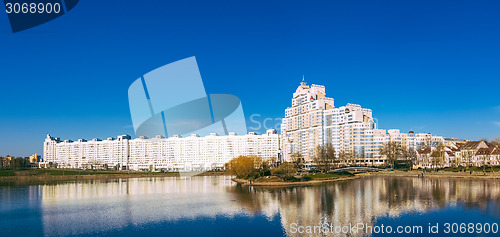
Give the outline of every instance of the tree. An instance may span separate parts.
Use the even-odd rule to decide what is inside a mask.
[[[460,163],[457,155],[455,155],[454,159],[451,159],[450,157],[450,166],[454,167],[455,168],[459,167]]]
[[[344,154],[346,162],[347,163],[350,165],[354,164],[353,163],[354,157],[354,153],[350,151],[346,151]]]
[[[313,159],[317,170],[324,172],[326,168],[325,165],[326,155],[326,151],[325,146],[321,145],[317,145],[315,149],[315,155]]]
[[[389,142],[383,145],[380,150],[381,155],[386,156],[387,160],[387,162],[392,166],[390,167],[394,169],[395,163],[402,154],[403,152],[403,147],[400,142],[393,141],[389,141]]]
[[[242,178],[247,179],[256,176],[259,172],[259,168],[261,168],[263,164],[262,160],[260,157],[253,155],[249,156],[240,156],[231,160],[228,164],[228,168],[230,172],[238,178]]]
[[[336,152],[333,146],[329,141],[326,145],[326,154],[325,158],[326,167],[327,171],[330,171],[334,164],[336,160]]]
[[[289,162],[283,162],[277,167],[271,169],[271,174],[275,176],[279,176],[281,177],[285,176],[289,176],[294,174],[298,171],[294,168],[294,164]]]
[[[330,170],[331,170],[336,158],[335,150],[332,144],[328,143],[324,145],[317,145],[316,148],[316,153],[314,157],[314,161],[318,170],[322,172],[326,172]]]
[[[345,151],[344,150],[340,150],[339,155],[339,161],[340,163],[344,163],[345,164],[347,159],[347,155]]]
[[[433,151],[431,154],[432,162],[435,170],[437,166],[441,166],[444,164],[445,158],[445,147],[443,143],[440,143]]]
[[[412,148],[409,148],[407,154],[407,160],[411,161],[411,169],[415,163],[416,163],[418,158],[418,154],[416,150]]]
[[[500,149],[500,138],[495,138],[492,142],[491,140],[491,145],[492,145],[498,149]]]
[[[303,162],[304,164],[304,159],[301,153],[300,152],[296,152],[291,155],[291,161],[293,165],[296,170],[301,170],[302,168]]]

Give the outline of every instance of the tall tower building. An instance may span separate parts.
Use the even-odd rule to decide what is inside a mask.
[[[285,117],[283,120],[281,128],[283,152],[284,160],[289,160],[292,153],[301,153],[306,162],[310,162],[313,158],[315,154],[315,147],[319,144],[323,144],[327,142],[325,134],[325,127],[327,123],[325,115],[334,108],[334,99],[326,97],[325,87],[321,85],[307,85],[304,79],[293,94],[292,105],[285,110]]]
[[[300,153],[304,158],[307,163],[311,163],[315,155],[315,149],[317,145],[331,143],[335,149],[338,157],[341,151],[350,156],[349,162],[356,163],[364,163],[375,162],[371,159],[379,158],[379,151],[383,141],[374,137],[381,133],[385,138],[385,132],[377,131],[376,124],[373,119],[371,110],[363,108],[359,105],[351,104],[337,108],[334,105],[334,99],[326,97],[325,87],[321,85],[309,85],[303,80],[298,87],[292,98],[292,106],[285,109],[285,116],[281,127],[283,155],[285,160],[290,160],[292,153]],[[373,139],[378,141],[376,144]]]

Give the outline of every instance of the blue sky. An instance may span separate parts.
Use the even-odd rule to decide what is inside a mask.
[[[16,34],[12,34],[4,8],[0,8],[0,30],[2,86],[0,105],[0,155],[26,156],[42,150],[42,142],[46,133],[66,139],[91,138],[104,138],[121,134],[134,134],[128,106],[127,90],[131,83],[141,75],[168,63],[195,55],[208,93],[224,93],[236,95],[242,100],[245,115],[262,114],[258,119],[282,117],[294,91],[305,74],[306,82],[325,85],[328,97],[334,97],[336,106],[355,103],[371,109],[381,129],[398,128],[403,131],[430,132],[438,135],[471,139],[500,137],[500,2],[496,1],[218,1],[149,1],[131,2],[114,0],[110,1],[82,1],[67,14],[43,25]]]

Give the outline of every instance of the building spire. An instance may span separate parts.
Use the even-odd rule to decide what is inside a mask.
[[[303,76],[302,81],[300,85],[303,87],[306,86],[305,78],[303,74]]]

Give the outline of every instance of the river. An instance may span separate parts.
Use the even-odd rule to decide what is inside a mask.
[[[261,188],[236,185],[228,176],[203,176],[199,177],[165,177],[83,181],[51,185],[13,186],[0,187],[0,236],[222,236],[500,236],[500,181],[475,179],[387,177],[367,177],[312,186],[276,188]]]

